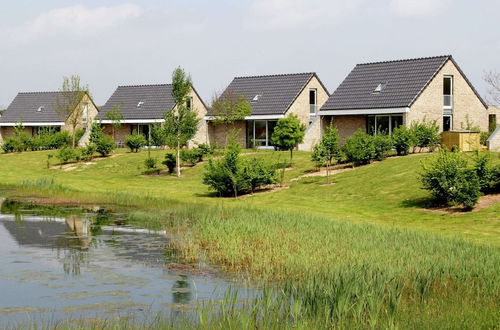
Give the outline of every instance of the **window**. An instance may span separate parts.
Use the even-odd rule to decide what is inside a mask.
[[[260,94],[258,94],[254,96],[252,100],[254,102],[258,101],[261,97],[263,95]]]
[[[192,97],[188,97],[186,101],[186,105],[187,109],[192,110],[192,105],[193,101],[192,103],[193,98]]]
[[[452,108],[453,98],[453,77],[451,76],[444,76],[443,81],[443,104],[444,108],[450,109]]]
[[[82,116],[82,120],[84,124],[86,124],[88,120],[88,104],[84,104]]]
[[[444,116],[443,117],[443,131],[450,131],[452,128],[452,116],[448,115]]]
[[[403,125],[403,116],[399,114],[395,115],[379,115],[367,116],[367,133],[373,135],[380,133],[387,134],[391,134],[394,129],[402,125]]]
[[[375,88],[373,91],[374,94],[378,94],[379,93],[383,90],[386,85],[386,83],[379,83]]]
[[[40,106],[37,110],[37,112],[41,112],[45,110],[45,107],[44,106]]]
[[[309,98],[310,110],[310,114],[316,114],[317,112],[317,90],[315,89],[310,89],[309,92]]]
[[[139,101],[137,105],[138,108],[142,106],[144,103],[144,101]]]
[[[149,139],[150,137],[150,124],[137,124],[135,125],[131,125],[131,134],[138,133],[136,134],[141,134],[147,138],[145,139]]]
[[[257,120],[253,121],[247,121],[247,147],[266,148],[272,148],[271,138],[275,127],[278,121]]]
[[[489,127],[489,132],[493,132],[496,129],[497,125],[497,119],[496,114],[489,114],[489,124],[488,129]]]

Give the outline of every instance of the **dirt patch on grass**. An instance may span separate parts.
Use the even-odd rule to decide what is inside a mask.
[[[51,169],[67,171],[71,171],[75,170],[79,168],[80,169],[94,165],[100,160],[114,158],[123,155],[122,153],[118,154],[113,154],[109,156],[105,157],[96,157],[92,159],[92,161],[83,162],[71,163],[60,165],[54,165],[49,168]]]
[[[476,212],[490,207],[500,202],[500,194],[488,194],[490,195],[481,196],[478,202],[471,211],[458,206],[451,206],[453,207],[447,206],[439,207],[423,208],[423,210],[429,211],[442,214],[458,214],[468,212]],[[500,219],[495,219],[495,221],[500,221]],[[492,220],[494,219],[489,219]]]
[[[307,173],[306,173],[298,177],[292,179],[289,181],[294,182],[298,181],[301,179],[309,177],[314,177],[318,176],[325,177],[327,176],[327,173],[326,168],[322,168],[318,171]],[[340,165],[335,165],[330,168],[329,174],[332,175],[352,170],[354,169],[351,164],[338,164]]]

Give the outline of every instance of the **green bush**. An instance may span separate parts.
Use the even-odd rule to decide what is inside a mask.
[[[422,122],[415,122],[411,124],[410,130],[412,137],[413,135],[414,140],[413,147],[419,147],[420,149],[427,148],[432,151],[440,144],[439,126],[436,121],[424,121]]]
[[[125,143],[129,149],[133,152],[139,152],[142,147],[146,146],[147,142],[146,138],[142,134],[138,134],[134,132],[135,133],[131,135],[126,138]]]
[[[209,145],[210,144],[205,144],[201,143],[203,144],[198,144],[196,149],[198,150],[199,156],[200,157],[199,160],[201,162],[205,156],[213,155],[215,152],[215,146]]]
[[[375,149],[374,140],[373,136],[369,135],[358,130],[353,135],[346,139],[343,149],[344,154],[348,162],[352,162],[354,166],[357,166],[369,163],[371,159],[373,159],[375,155]]]
[[[104,157],[109,155],[114,149],[115,148],[115,144],[113,138],[107,135],[103,134],[102,134],[94,140],[96,141],[92,142],[94,143],[96,147],[96,151],[102,156]]]
[[[449,205],[462,205],[466,208],[472,208],[477,202],[481,194],[481,184],[476,172],[473,168],[469,168],[467,162],[460,153],[444,151],[440,152],[429,164],[423,166],[423,171],[420,175],[421,182],[424,188],[432,194],[437,203]]]
[[[393,130],[391,137],[395,150],[396,148],[397,155],[407,155],[410,151],[411,146],[412,148],[412,137],[411,133],[406,126],[401,125]]]
[[[13,137],[8,137],[4,139],[2,146],[3,151],[6,153],[11,153],[15,151],[16,147],[17,139]]]
[[[393,148],[393,144],[391,136],[382,133],[378,133],[378,134],[374,136],[373,140],[375,152],[375,158],[378,160],[384,160],[392,149]]]
[[[169,173],[171,174],[174,172],[176,164],[176,158],[173,154],[169,153],[165,154],[165,159],[162,163],[167,167]]]
[[[101,136],[105,135],[104,130],[100,122],[94,122],[92,125],[90,134],[89,139],[91,143],[95,143]]]
[[[480,188],[482,192],[487,192],[491,188],[494,172],[493,174],[493,169],[491,165],[491,161],[490,154],[486,152],[482,152],[476,151],[474,157],[474,161],[473,168],[479,180]]]
[[[208,186],[219,194],[219,196],[237,196],[239,192],[245,188],[245,184],[241,179],[241,171],[242,167],[239,155],[241,148],[237,143],[231,142],[227,147],[226,153],[222,159],[216,160],[210,159],[206,167],[206,171],[203,175],[203,183]]]
[[[486,142],[489,137],[491,134],[491,132],[481,132],[480,135],[480,141],[481,145],[486,145]]]
[[[56,157],[57,158],[58,158],[62,164],[65,164],[73,160],[77,160],[78,157],[79,159],[79,154],[77,150],[65,146],[57,150]]]
[[[273,184],[277,182],[276,170],[275,166],[267,164],[261,159],[252,158],[244,163],[241,175],[241,181],[244,182],[244,186],[248,186],[252,193],[259,187],[266,185]]]
[[[95,152],[96,154],[97,149],[96,145],[92,143],[90,143],[85,147],[81,149],[81,158],[86,161],[89,161],[93,159],[94,157]]]
[[[491,191],[496,192],[500,191],[500,164],[497,164],[496,166],[491,169],[491,176],[490,187]]]
[[[150,170],[157,169],[158,159],[153,157],[147,157],[144,162],[144,164],[147,170]]]
[[[192,166],[196,165],[197,162],[201,161],[203,156],[201,154],[198,149],[184,149],[180,151],[180,158],[183,162],[187,163]]]
[[[313,146],[313,149],[311,155],[311,159],[315,164],[316,169],[319,170],[325,163],[327,159],[327,152],[322,143],[318,143]]]
[[[154,146],[162,146],[166,145],[166,137],[165,132],[161,124],[156,123],[151,125],[151,131],[150,129],[151,139],[151,144]]]
[[[48,149],[58,149],[63,147],[67,147],[71,146],[72,142],[72,139],[70,134],[66,131],[61,131],[53,134],[49,137],[47,137],[48,146]]]

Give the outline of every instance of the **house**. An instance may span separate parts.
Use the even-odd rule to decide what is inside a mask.
[[[487,106],[455,61],[452,55],[359,64],[354,68],[321,108],[320,113],[323,126],[331,123],[338,128],[341,141],[358,130],[373,134],[383,132],[391,134],[393,129],[400,125],[410,126],[414,121],[434,120],[438,123],[441,131],[457,130],[476,127],[483,131],[488,130],[488,117]]]
[[[489,150],[494,151],[500,152],[500,106],[495,106],[491,105],[488,107],[489,129],[493,133],[487,138],[486,144]]]
[[[115,132],[115,143],[119,146],[123,146],[126,138],[134,132],[142,134],[149,138],[152,124],[164,122],[164,116],[165,112],[173,110],[176,106],[172,96],[172,84],[158,84],[154,85],[141,85],[119,86],[101,109],[97,118],[103,125],[106,133],[112,136],[113,128],[111,124],[114,122],[106,115],[116,107],[124,118],[120,121],[121,125]],[[189,95],[188,106],[198,112],[198,117],[201,119],[206,115],[207,109],[204,103],[193,87]],[[198,132],[193,141],[199,143],[207,143],[207,131],[205,121],[201,120],[199,126]]]
[[[56,131],[67,131],[72,133],[73,129],[73,121],[71,115],[66,117],[58,111],[58,105],[63,105],[73,101],[68,100],[73,97],[66,92],[20,92],[14,99],[0,118],[0,144],[3,139],[14,135],[14,131],[15,126],[22,124],[24,132],[29,136],[33,136],[40,133],[43,128],[52,128]],[[73,112],[81,116],[77,123],[76,129],[86,129],[93,120],[98,112],[97,108],[87,92],[79,96],[74,97],[82,97],[80,101],[76,100]],[[84,138],[89,136],[84,134]]]
[[[251,115],[240,121],[235,122],[232,126],[239,131],[238,139],[242,146],[249,148],[273,148],[271,137],[278,120],[294,113],[307,128],[304,143],[297,147],[301,150],[310,150],[315,142],[319,140],[321,131],[319,126],[318,113],[319,108],[325,103],[329,96],[328,91],[315,73],[310,73],[283,74],[258,76],[236,77],[221,95],[221,99],[230,93],[234,95],[243,95],[250,104],[252,109]],[[226,139],[226,129],[215,123],[216,113],[210,113],[207,117],[210,142],[223,145]]]

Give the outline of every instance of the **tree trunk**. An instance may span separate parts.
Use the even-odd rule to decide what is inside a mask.
[[[76,127],[77,126],[73,127],[72,138],[72,146],[73,150],[75,148],[76,132]]]
[[[331,163],[331,160],[328,160],[327,163],[326,173],[327,179],[327,184],[330,184],[330,178],[329,173],[330,173],[329,171]]]
[[[293,152],[293,146],[290,150],[290,166],[292,166]]]
[[[180,177],[181,176],[180,165],[180,144],[181,143],[177,142],[177,151],[176,149],[177,157],[177,177]]]

